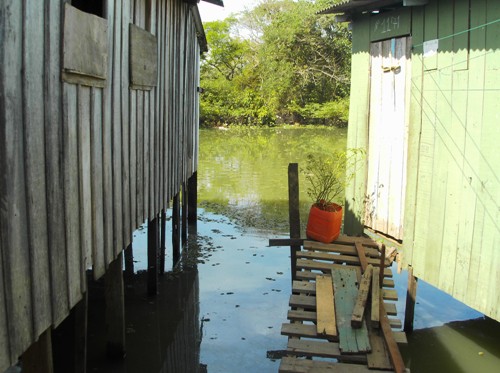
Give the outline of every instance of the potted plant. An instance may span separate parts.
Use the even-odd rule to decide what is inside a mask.
[[[346,185],[352,180],[355,174],[355,166],[359,159],[358,155],[365,152],[360,149],[352,149],[345,151],[336,151],[332,154],[327,156],[309,154],[307,157],[306,166],[302,171],[308,183],[307,193],[313,202],[310,211],[306,231],[307,238],[326,243],[330,243],[339,237],[341,228],[343,212],[342,205]]]

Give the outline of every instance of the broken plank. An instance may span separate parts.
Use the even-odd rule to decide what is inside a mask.
[[[340,343],[340,348],[343,353],[351,353],[366,352],[370,350],[370,346],[366,326],[364,322],[360,329],[352,329],[350,321],[355,302],[357,295],[357,278],[356,271],[352,268],[347,267],[343,268],[333,268],[332,274],[335,296],[335,302],[337,321],[337,325]]]
[[[341,357],[344,362],[357,363],[366,363],[367,360],[366,355],[362,354],[358,355],[342,355],[339,348],[339,344],[334,342],[329,342],[309,340],[291,339],[288,341],[287,352],[296,356],[318,357],[325,358],[339,358]]]
[[[380,294],[379,277],[380,267],[374,267],[372,277],[371,300],[371,316],[370,325],[375,328],[379,328],[379,320]]]
[[[335,316],[334,296],[332,278],[329,276],[320,275],[316,277],[316,295],[317,329],[318,334],[324,335],[328,337],[333,337],[337,336],[337,332]]]
[[[306,373],[310,372],[323,373],[331,372],[342,373],[365,373],[369,372],[368,367],[364,365],[347,364],[339,363],[332,363],[328,362],[303,359],[299,359],[291,357],[284,357],[281,361],[279,372],[282,373]]]
[[[359,286],[358,295],[357,294],[355,305],[352,313],[351,320],[351,327],[357,329],[361,328],[366,305],[368,298],[370,288],[372,273],[373,268],[372,265],[368,265],[365,270],[363,274],[361,282]]]

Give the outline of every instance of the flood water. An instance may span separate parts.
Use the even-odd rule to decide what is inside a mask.
[[[159,296],[151,298],[146,295],[146,238],[145,226],[134,233],[135,274],[126,278],[127,358],[122,362],[111,362],[103,358],[104,341],[100,336],[105,328],[102,324],[103,305],[98,283],[91,289],[89,321],[90,337],[88,372],[126,372],[130,373],[197,372],[224,373],[253,372],[277,372],[280,362],[269,352],[286,349],[287,338],[280,335],[281,324],[286,321],[290,291],[290,270],[289,247],[268,247],[269,238],[287,237],[288,215],[287,167],[290,162],[303,163],[307,153],[345,147],[346,130],[333,128],[289,128],[274,129],[243,128],[224,130],[201,130],[200,161],[198,176],[199,217],[197,235],[190,235],[189,244],[184,251],[182,268],[172,269],[171,243],[167,238],[167,274],[160,278]],[[412,372],[500,372],[500,325],[456,301],[426,283],[419,280],[414,333],[408,336],[409,344],[401,348],[405,361]],[[399,316],[403,321],[407,273],[398,274],[394,267],[396,286],[400,300],[397,305]],[[309,201],[301,184],[301,220],[305,222]]]

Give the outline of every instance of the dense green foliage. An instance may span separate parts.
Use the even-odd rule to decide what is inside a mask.
[[[263,0],[253,9],[222,21],[209,22],[204,24],[210,51],[202,57],[201,84],[204,90],[201,100],[201,120],[204,125],[211,126],[232,124],[267,125],[286,123],[321,124],[343,126],[347,124],[348,108],[350,55],[351,49],[350,34],[345,25],[335,23],[333,15],[316,15],[318,9],[323,9],[333,1],[326,0],[314,2],[304,0]]]

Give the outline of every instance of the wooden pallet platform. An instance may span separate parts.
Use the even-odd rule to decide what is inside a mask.
[[[406,334],[400,331],[401,321],[393,317],[397,315],[396,307],[397,295],[395,290],[389,261],[382,258],[377,244],[369,239],[341,236],[339,240],[331,244],[325,244],[304,240],[302,248],[296,255],[296,279],[292,285],[292,292],[289,303],[288,322],[282,325],[281,334],[288,337],[287,356],[282,359],[279,372],[286,373],[309,372],[366,372],[376,370],[392,371],[398,373],[406,371],[396,343],[406,343]]]

